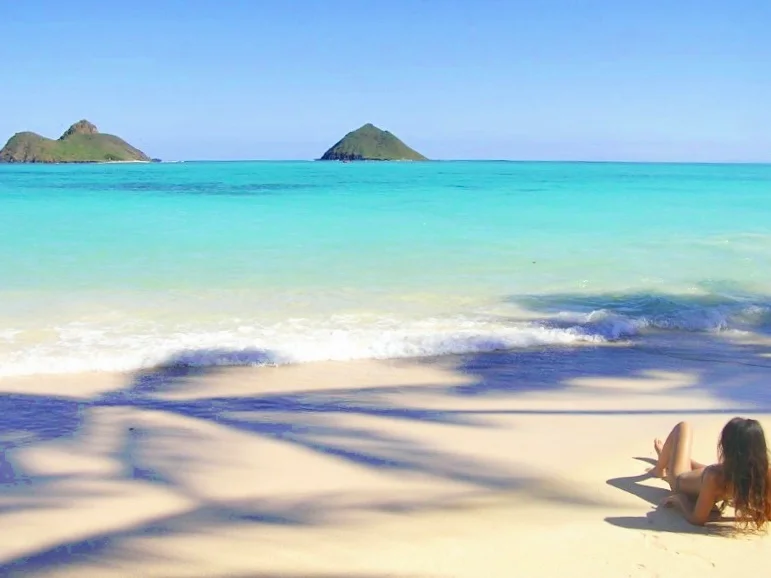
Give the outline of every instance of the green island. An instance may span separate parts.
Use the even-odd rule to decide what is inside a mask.
[[[0,162],[11,163],[88,163],[111,162],[151,162],[149,157],[117,136],[99,133],[96,126],[86,120],[82,120],[72,125],[58,140],[53,140],[31,132],[21,132],[14,135],[0,151]]]
[[[323,154],[320,160],[353,161],[427,161],[426,157],[409,147],[399,139],[388,131],[384,131],[369,123],[356,130],[349,133]]]

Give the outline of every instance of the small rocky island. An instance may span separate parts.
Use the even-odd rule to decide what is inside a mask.
[[[382,130],[369,123],[349,133],[326,152],[319,160],[354,161],[424,161],[428,159],[408,146],[390,132]]]
[[[21,132],[14,135],[0,152],[0,162],[11,163],[88,163],[111,162],[151,162],[149,157],[117,136],[99,133],[96,126],[86,120],[82,120],[72,125],[58,140],[53,140],[31,132]]]

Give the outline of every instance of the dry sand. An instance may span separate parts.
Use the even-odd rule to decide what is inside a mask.
[[[606,348],[556,349],[435,359],[310,364],[277,368],[241,368],[5,379],[0,382],[0,448],[5,448],[0,467],[0,576],[112,577],[117,576],[455,577],[566,576],[723,576],[766,568],[771,557],[771,537],[722,535],[721,527],[692,528],[675,512],[655,508],[667,493],[662,482],[643,475],[654,452],[650,441],[683,418],[693,422],[696,433],[695,457],[711,460],[722,423],[735,414],[758,416],[771,433],[765,389],[771,364],[764,345],[704,358],[686,343],[678,349]]]

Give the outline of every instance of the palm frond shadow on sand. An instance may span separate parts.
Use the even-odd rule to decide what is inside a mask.
[[[58,476],[26,475],[24,461],[14,462],[13,453],[49,444],[76,444],[83,453],[98,453],[105,440],[90,431],[90,414],[109,408],[175,416],[303,448],[324,456],[366,468],[460,483],[468,487],[460,502],[428,496],[345,496],[318,494],[306,501],[247,500],[229,501],[207,499],[186,481],[189,468],[216,467],[222,456],[208,455],[194,432],[139,422],[120,433],[120,441],[109,455],[117,466],[105,477],[89,480],[110,483],[117,481],[158,485],[192,501],[191,507],[140,524],[96,533],[85,538],[68,541],[2,561],[0,575],[7,576],[43,572],[50,568],[100,560],[124,564],[158,555],[132,545],[134,538],[191,534],[215,535],[242,526],[327,526],[352,513],[364,511],[406,515],[416,512],[464,507],[463,501],[507,492],[592,506],[596,504],[535,476],[507,470],[494,463],[468,457],[420,443],[410,437],[384,433],[376,427],[345,425],[344,416],[419,422],[462,427],[486,427],[484,417],[429,408],[401,406],[397,400],[400,386],[241,396],[184,397],[185,389],[193,382],[217,373],[218,369],[173,366],[140,372],[126,388],[87,400],[31,395],[0,395],[0,404],[7,406],[9,418],[0,425],[0,431],[23,433],[7,446],[3,461],[11,477],[0,495],[5,513],[31,511],[56,504],[61,508],[95,495],[91,484],[80,492],[69,485],[67,491],[58,486]],[[15,406],[26,410],[14,414]],[[162,397],[173,392],[174,399]]]
[[[470,428],[492,427],[491,418],[524,416],[666,414],[680,417],[698,413],[722,414],[771,413],[771,395],[756,379],[770,368],[767,348],[729,344],[731,351],[752,366],[752,379],[738,369],[731,356],[708,362],[690,361],[684,348],[675,356],[655,349],[643,354],[635,347],[546,347],[458,356],[453,369],[467,378],[463,385],[415,385],[409,390],[446,400],[495,399],[497,409],[441,409],[442,404],[413,406],[401,402],[404,385],[304,391],[276,394],[187,396],[190,385],[216,375],[222,368],[197,368],[173,358],[164,366],[135,373],[124,388],[88,399],[0,392],[0,485],[0,527],[5,517],[52,506],[68,507],[94,490],[59,485],[65,475],[54,472],[28,472],[23,453],[55,443],[75,443],[86,452],[98,452],[103,441],[89,431],[94,413],[109,408],[176,417],[296,447],[324,457],[372,470],[464,483],[475,497],[514,493],[520,501],[533,497],[578,504],[600,510],[612,506],[586,499],[537,477],[464,456],[371,426],[346,424],[345,417]],[[216,534],[236,525],[327,525],[351,510],[388,511],[408,515],[421,510],[454,507],[428,499],[384,500],[365,497],[354,503],[324,494],[309,503],[280,503],[270,500],[227,502],[207,499],[186,481],[191,468],[216,468],[226,456],[200,453],[190,431],[142,423],[122,435],[111,457],[117,467],[101,476],[103,481],[154,484],[192,501],[192,507],[156,519],[25,552],[0,562],[0,575],[23,575],[81,561],[128,564],[149,552],[132,550],[131,539],[149,535],[158,537],[196,532]],[[682,389],[721,400],[720,409],[620,407],[607,409],[539,408],[517,406],[519,395],[541,389],[582,391],[576,384],[581,378],[644,379],[652,372],[674,370],[687,361],[693,382]],[[656,510],[640,518],[605,517],[607,523],[626,528],[676,532],[707,532],[689,526],[673,512]],[[608,484],[639,497],[642,505],[656,505],[666,491],[647,484],[642,476],[608,479]],[[250,352],[199,352],[231,355],[235,361],[268,360],[271,353],[257,350]],[[722,347],[724,339],[717,334],[699,337]],[[621,389],[611,392],[621,399],[626,393]],[[86,478],[76,473],[71,482]]]

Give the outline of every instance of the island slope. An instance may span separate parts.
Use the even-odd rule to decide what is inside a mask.
[[[409,147],[394,135],[387,131],[382,130],[369,123],[356,130],[349,133],[323,154],[320,160],[357,161],[367,160],[378,161],[423,161],[428,160],[426,157]]]
[[[72,125],[58,140],[53,140],[31,132],[20,132],[11,137],[0,153],[0,162],[13,163],[69,163],[150,161],[149,157],[117,136],[99,133],[96,126],[84,119]]]

